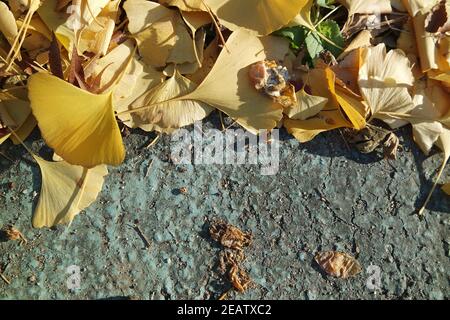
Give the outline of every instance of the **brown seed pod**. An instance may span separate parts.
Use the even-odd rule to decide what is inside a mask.
[[[358,274],[362,269],[360,265],[355,258],[348,254],[347,253],[330,251],[329,251],[319,253],[315,256],[315,260],[322,269],[328,274],[334,277],[345,279],[354,276]]]

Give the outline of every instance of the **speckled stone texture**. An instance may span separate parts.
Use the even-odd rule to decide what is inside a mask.
[[[207,236],[208,221],[213,218],[221,218],[253,234],[254,242],[246,251],[245,266],[253,280],[253,286],[244,294],[230,293],[229,298],[247,299],[449,299],[450,198],[437,188],[422,221],[415,215],[431,186],[431,180],[441,162],[441,155],[435,152],[426,158],[412,142],[410,129],[398,131],[402,145],[397,162],[382,160],[378,154],[364,155],[348,148],[338,131],[321,135],[310,143],[300,144],[282,131],[280,138],[280,170],[275,176],[262,176],[258,165],[174,165],[170,158],[170,136],[165,136],[154,146],[148,149],[144,146],[154,135],[135,130],[125,140],[128,152],[126,162],[118,168],[111,168],[101,195],[95,203],[75,219],[70,228],[32,229],[31,222],[33,208],[37,201],[40,182],[39,169],[23,148],[6,143],[0,147],[0,151],[15,161],[0,157],[0,225],[13,224],[30,240],[27,245],[19,246],[17,241],[0,242],[0,265],[7,265],[4,275],[11,280],[10,286],[0,279],[0,299],[105,299],[122,298],[145,299],[215,299],[228,288],[217,270],[219,247]],[[319,270],[313,259],[316,252],[321,250],[340,250],[356,255],[364,271],[354,278],[343,280],[328,277]],[[366,270],[371,264],[381,268],[381,289],[374,293],[365,286],[369,275]],[[68,290],[66,268],[77,264],[81,269],[81,289]],[[48,158],[51,153],[36,133],[27,142],[33,150]],[[151,243],[151,247],[146,250],[143,240],[132,226],[136,223]],[[218,127],[217,115],[213,115],[203,126]],[[185,194],[178,191],[182,186],[188,190]]]

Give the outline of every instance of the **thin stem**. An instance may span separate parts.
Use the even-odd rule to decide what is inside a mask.
[[[423,217],[425,208],[430,200],[433,193],[438,183],[446,165],[448,158],[446,155],[443,162],[437,175],[436,180],[433,185],[422,207],[419,209],[418,214],[421,217]]]
[[[342,5],[338,5],[337,7],[332,10],[326,15],[318,22],[314,25],[314,29],[315,28],[323,22],[328,18],[335,12],[342,7]]]

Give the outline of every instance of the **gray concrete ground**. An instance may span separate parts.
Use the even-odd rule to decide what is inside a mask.
[[[424,220],[420,221],[413,211],[422,204],[441,159],[440,153],[425,157],[412,142],[410,129],[399,130],[402,147],[397,161],[389,163],[376,154],[364,155],[348,149],[338,132],[322,134],[312,142],[302,145],[285,133],[281,135],[280,170],[275,176],[262,176],[257,165],[234,166],[228,165],[175,165],[170,160],[170,137],[166,136],[150,149],[142,148],[151,136],[135,130],[125,140],[128,152],[126,161],[121,167],[111,168],[101,195],[94,205],[77,217],[70,228],[59,227],[53,230],[31,228],[31,219],[40,183],[39,169],[21,147],[4,144],[0,150],[14,161],[0,158],[0,225],[12,223],[30,240],[26,246],[18,246],[17,242],[0,242],[0,265],[7,265],[4,275],[12,281],[9,285],[0,280],[0,299],[104,299],[125,298],[148,299],[216,299],[227,287],[217,270],[219,248],[207,235],[208,219],[222,218],[254,235],[253,245],[246,251],[245,265],[253,280],[253,286],[243,294],[231,293],[230,298],[249,299],[449,299],[450,198],[437,189],[430,203]],[[320,250],[340,250],[354,254],[365,270],[354,278],[345,280],[331,278],[323,274],[313,262],[314,253]],[[73,291],[67,288],[67,269],[71,264],[81,267],[81,288]],[[365,286],[370,274],[366,270],[371,264],[381,269],[381,288],[374,293]],[[49,157],[49,151],[35,133],[27,142],[35,151]],[[147,251],[140,235],[130,226],[136,222],[152,245]],[[207,126],[217,126],[217,116],[213,114],[207,122]],[[186,195],[177,191],[182,187],[188,188]]]

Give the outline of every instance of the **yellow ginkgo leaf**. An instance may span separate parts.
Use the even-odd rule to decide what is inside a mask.
[[[146,131],[156,131],[169,133],[179,128],[192,124],[196,121],[204,119],[213,109],[204,103],[192,100],[182,100],[170,101],[173,98],[190,93],[196,88],[196,84],[176,72],[173,76],[161,84],[155,87],[138,99],[130,106],[131,109],[142,107],[148,105],[152,105],[152,107],[146,109],[132,114],[133,126],[139,127]],[[161,104],[157,102],[168,101]]]
[[[229,29],[234,31],[243,28],[257,35],[267,35],[277,30],[286,25],[297,16],[301,10],[311,2],[310,0],[249,0],[204,0],[219,19],[220,23]]]
[[[349,90],[340,86],[336,86],[336,98],[342,109],[353,125],[355,129],[359,130],[363,129],[366,125],[365,115],[366,113],[366,107],[361,101],[359,96],[355,96],[355,94]]]
[[[167,76],[173,76],[177,70],[181,74],[185,75],[192,74],[196,73],[202,65],[204,57],[204,49],[206,38],[206,31],[202,29],[198,32],[195,33],[195,38],[193,43],[195,46],[195,53],[197,61],[193,62],[187,62],[179,64],[175,63],[169,63],[162,73]]]
[[[201,41],[206,37],[206,33],[201,27],[206,25],[212,22],[211,16],[206,12],[181,12],[182,17],[186,24],[189,28],[191,30],[192,36],[193,45],[198,66],[200,68],[202,64],[205,41]],[[204,32],[200,33],[196,33],[199,29]],[[183,72],[179,72],[183,74]]]
[[[57,12],[55,9],[57,4],[57,0],[47,0],[42,2],[37,12],[42,20],[47,26],[50,30],[54,32],[57,38],[65,48],[67,50],[71,53],[71,47],[75,40],[75,35],[72,24],[68,23],[67,13],[63,12]]]
[[[181,64],[186,63],[194,63],[198,61],[198,57],[197,56],[195,38],[193,39],[189,33],[185,23],[182,17],[179,13],[176,13],[172,19],[174,27],[174,31],[176,35],[176,41],[167,59],[167,63]]]
[[[345,127],[359,129],[365,128],[365,120],[362,114],[364,114],[362,103],[348,90],[337,84],[334,72],[328,67],[324,68],[317,68],[313,69],[309,72],[308,81],[312,90],[313,95],[319,97],[324,97],[326,100],[323,110],[313,117],[305,120],[284,119],[284,127],[298,140],[303,143],[311,140],[319,134],[323,132]]]
[[[46,73],[38,73],[31,76],[28,81],[29,95],[32,111],[37,120],[43,137],[49,146],[69,163],[91,168],[100,164],[106,164],[117,165],[124,161],[125,151],[120,133],[114,114],[112,102],[112,93],[97,95],[82,90],[56,77]]]
[[[42,177],[42,182],[39,200],[34,214],[32,223],[34,228],[51,227],[60,224],[70,224],[76,215],[82,210],[88,207],[97,197],[102,188],[105,176],[108,172],[105,165],[100,165],[90,169],[70,164],[64,161],[53,162],[47,161],[35,155],[33,155],[40,168]]]
[[[140,53],[146,63],[156,67],[163,67],[168,63],[172,63],[179,64],[196,62],[195,43],[189,33],[186,25],[181,16],[177,11],[169,9],[157,3],[140,0],[127,0],[124,5],[129,21],[128,29],[136,39],[138,43]]]
[[[313,94],[317,96],[327,97],[328,99],[327,109],[332,110],[337,108],[341,108],[343,113],[347,116],[354,128],[359,130],[365,127],[366,123],[364,115],[365,113],[365,108],[360,100],[358,100],[351,91],[340,86],[335,74],[330,67],[326,67],[323,69],[317,68],[310,71],[309,76],[309,82],[312,88]]]
[[[415,93],[413,98],[414,108],[410,113],[412,117],[408,121],[412,124],[414,140],[425,154],[428,154],[432,147],[444,131],[443,124],[449,124],[443,117],[449,110],[450,107],[448,103],[450,99],[450,94],[445,91],[437,82],[429,79],[428,81],[420,80],[416,81],[414,89]]]
[[[135,53],[135,45],[133,40],[128,40],[113,49],[105,56],[92,62],[84,71],[86,79],[90,78],[94,79],[100,76],[99,87],[102,92],[112,88],[119,82],[122,76],[129,65]],[[128,93],[133,85],[131,82],[127,87]]]
[[[284,113],[291,119],[296,120],[305,120],[319,113],[324,107],[327,103],[328,99],[324,97],[309,95],[303,89],[296,93],[297,99],[296,103],[290,107],[284,109]]]
[[[308,0],[297,15],[291,20],[287,26],[290,27],[301,25],[306,27],[311,30],[315,30],[316,29],[311,19],[311,11],[314,4],[314,1],[310,0]]]
[[[271,99],[257,91],[249,80],[248,70],[251,65],[259,61],[269,59],[282,60],[288,51],[288,43],[283,39],[276,37],[258,38],[241,29],[231,35],[226,44],[229,51],[223,49],[213,68],[208,75],[195,91],[178,99],[189,100],[196,100],[204,102],[224,112],[248,130],[256,134],[259,129],[273,129],[282,117],[282,107]]]
[[[400,115],[405,114],[412,110],[414,106],[411,96],[408,91],[408,87],[412,86],[414,79],[411,69],[410,63],[408,59],[401,50],[392,50],[386,53],[386,48],[384,44],[379,44],[378,46],[364,49],[363,58],[364,62],[359,72],[359,78],[358,82],[361,93],[371,112],[371,118],[376,118],[384,121],[394,128],[404,125],[406,121],[398,120]]]
[[[206,77],[213,68],[218,57],[220,52],[219,47],[218,37],[216,37],[206,48],[203,52],[202,66],[196,72],[192,74],[188,74],[187,77],[195,83],[200,84]]]
[[[249,131],[256,134],[261,129],[273,129],[282,118],[282,106],[265,95],[258,92],[249,80],[249,68],[254,63],[268,59],[283,60],[289,49],[288,41],[279,37],[268,37],[261,39],[241,29],[233,33],[227,41],[228,50],[222,50],[214,66],[201,84],[192,93],[169,100],[172,101],[183,101],[193,100],[203,102],[224,112]],[[152,105],[147,105],[129,111],[121,112],[119,116],[145,110],[152,107]]]
[[[284,119],[283,124],[287,131],[295,137],[299,142],[304,143],[309,141],[316,137],[320,133],[344,127],[352,127],[352,125],[344,118],[339,110],[324,110],[317,115],[312,118],[305,120],[298,120]]]
[[[110,44],[111,40],[115,27],[115,20],[108,17],[98,17],[94,22],[84,28],[80,33],[78,41],[77,48],[79,52],[90,52],[102,56],[106,54]]]
[[[172,17],[173,11],[168,8],[157,3],[145,0],[128,0],[124,2],[123,7],[125,10],[129,20],[128,29],[132,35],[142,31],[146,28],[150,26],[154,23],[163,19]]]

